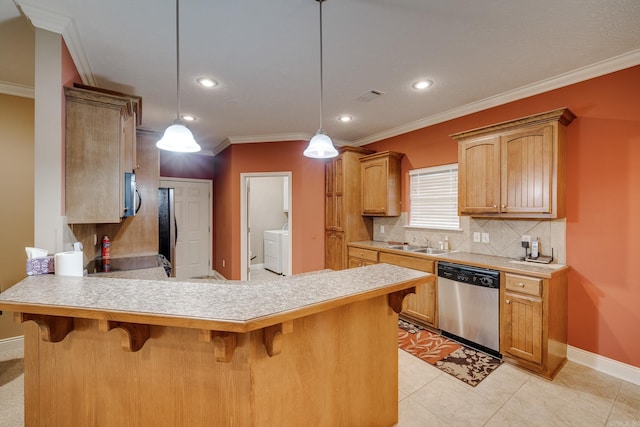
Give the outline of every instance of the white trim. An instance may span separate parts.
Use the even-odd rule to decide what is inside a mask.
[[[6,338],[0,340],[0,352],[11,351],[25,348],[24,347],[24,336],[15,336],[17,337]]]
[[[20,1],[19,7],[31,22],[34,27],[57,33],[62,35],[73,61],[84,84],[93,86],[97,86],[96,80],[91,69],[89,61],[85,51],[78,31],[74,21],[71,18],[48,11],[39,7]]]
[[[571,361],[588,367],[598,371],[634,384],[640,385],[640,368],[627,364],[593,353],[572,346],[568,346],[567,351],[567,358]]]
[[[472,103],[421,119],[353,141],[353,146],[361,146],[430,126],[511,102],[515,101],[597,77],[611,73],[640,64],[640,49],[638,49],[615,57],[534,83]]]
[[[263,270],[264,268],[264,263],[259,263],[261,264],[252,264],[250,265],[250,269],[251,271],[258,270]]]
[[[10,82],[0,81],[0,93],[15,96],[34,99],[35,97],[35,88],[32,86],[28,86]]]

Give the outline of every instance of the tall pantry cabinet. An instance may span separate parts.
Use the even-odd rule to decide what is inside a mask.
[[[356,147],[340,147],[338,157],[329,160],[325,165],[325,268],[339,270],[348,268],[348,259],[347,242],[371,240],[373,228],[372,218],[362,216],[361,195],[361,173],[360,158],[374,152]]]

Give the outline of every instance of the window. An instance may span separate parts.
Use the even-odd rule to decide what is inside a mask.
[[[460,222],[458,214],[458,164],[453,164],[413,170],[409,171],[410,179],[410,221],[409,226],[413,227],[460,230]]]

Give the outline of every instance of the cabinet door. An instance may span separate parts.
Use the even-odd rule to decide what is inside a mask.
[[[381,159],[369,160],[362,163],[362,211],[363,215],[384,215],[387,213],[388,195],[388,158],[379,158]]]
[[[344,233],[332,231],[325,232],[325,268],[336,270],[341,270],[346,268],[346,250],[344,240]]]
[[[510,292],[505,291],[502,303],[502,330],[501,334],[502,346],[502,352],[507,353],[514,357],[538,364],[542,364],[542,299],[534,297],[529,297]]]
[[[496,213],[500,212],[499,204],[500,200],[500,139],[497,135],[466,140],[459,143],[459,195],[459,214]]]
[[[328,162],[325,166],[325,228],[330,230],[343,231],[343,185],[343,162],[341,158]]]
[[[436,302],[437,300],[436,287],[435,283],[417,285],[415,294],[409,294],[405,299],[405,306],[402,313],[434,327],[437,327]]]
[[[552,180],[553,168],[553,125],[547,125],[508,134],[501,137],[502,181],[501,211],[507,213],[551,213]]]

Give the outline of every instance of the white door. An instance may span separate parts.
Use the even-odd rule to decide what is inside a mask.
[[[160,187],[174,188],[175,208],[175,213],[177,225],[175,277],[179,279],[206,276],[210,274],[211,245],[212,247],[211,230],[212,217],[211,212],[211,182],[204,180],[161,179]]]

